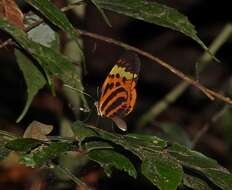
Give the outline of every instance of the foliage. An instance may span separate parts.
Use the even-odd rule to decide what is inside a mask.
[[[203,189],[211,189],[208,181],[221,189],[228,190],[232,190],[232,176],[230,172],[221,166],[214,160],[198,152],[192,150],[182,145],[174,143],[170,144],[166,141],[154,136],[139,134],[132,134],[122,135],[115,133],[111,133],[79,121],[77,121],[71,125],[73,136],[69,139],[58,138],[54,140],[46,137],[48,133],[42,134],[42,138],[36,138],[32,135],[17,138],[12,135],[1,132],[0,141],[0,159],[4,159],[10,151],[16,151],[20,153],[20,157],[21,162],[28,166],[35,167],[46,165],[52,165],[54,160],[63,154],[68,154],[71,152],[81,151],[88,159],[97,162],[103,168],[107,176],[111,176],[113,167],[128,173],[131,176],[136,179],[139,171],[155,186],[162,190],[175,190],[182,185],[196,190]],[[49,32],[49,38],[45,40],[42,35],[38,40],[38,36],[28,34],[20,28],[12,24],[8,18],[0,17],[0,29],[11,36],[11,37],[17,44],[15,51],[16,59],[24,77],[27,88],[27,101],[25,107],[17,121],[20,122],[27,112],[32,101],[38,91],[48,84],[55,95],[55,91],[53,81],[54,77],[62,80],[64,84],[80,92],[78,96],[82,101],[84,107],[88,108],[80,73],[80,71],[85,69],[84,66],[76,68],[69,58],[61,54],[58,48],[54,48],[54,44],[58,45],[56,36],[57,32],[50,27],[50,25],[54,25],[68,34],[78,45],[80,54],[83,57],[81,46],[79,44],[79,37],[78,32],[69,21],[65,14],[61,11],[48,0],[25,0],[29,5],[33,6],[36,10],[33,15],[39,14],[36,11],[43,15],[49,22],[43,25],[48,26],[44,32]],[[176,30],[191,38],[199,44],[207,51],[207,48],[197,35],[195,28],[186,17],[174,9],[158,3],[141,0],[92,0],[107,21],[109,21],[102,9],[108,10],[150,23]],[[136,169],[138,167],[126,156],[125,151],[137,157],[141,161],[140,170]],[[177,136],[166,126],[161,127],[168,133]],[[188,173],[185,169],[190,170],[201,175],[197,176]],[[40,26],[35,26],[33,30],[41,30]],[[189,139],[184,139],[187,145],[189,145]],[[37,21],[40,22],[42,18],[38,17]]]

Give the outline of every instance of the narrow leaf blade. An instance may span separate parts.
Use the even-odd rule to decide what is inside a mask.
[[[17,61],[18,64],[23,74],[24,78],[27,88],[27,99],[26,103],[22,112],[18,118],[16,122],[20,122],[27,112],[35,95],[37,94],[39,90],[43,88],[43,87],[46,83],[46,80],[42,73],[39,70],[26,55],[22,53],[23,52],[15,48],[15,54]]]
[[[169,28],[178,31],[191,38],[199,44],[204,50],[208,50],[208,49],[205,45],[200,39],[197,35],[197,31],[195,29],[194,25],[191,24],[187,17],[182,14],[176,10],[172,8],[162,4],[160,4],[156,2],[150,2],[143,0],[94,0],[95,3],[97,3],[99,7],[122,14],[147,22]]]

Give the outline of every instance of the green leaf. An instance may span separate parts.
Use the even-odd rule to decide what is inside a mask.
[[[26,55],[21,52],[20,50],[16,49],[15,50],[15,54],[17,61],[18,65],[22,72],[26,83],[27,89],[27,99],[26,103],[22,112],[18,118],[16,122],[20,122],[27,112],[30,106],[34,96],[35,96],[42,87],[46,84],[46,80],[42,73],[39,70]]]
[[[97,134],[93,129],[86,127],[89,125],[87,125],[83,122],[79,121],[75,121],[72,125],[71,128],[72,126],[72,130],[76,139],[81,142],[82,141],[87,138],[90,137],[98,136],[97,135]]]
[[[25,138],[19,138],[8,142],[6,145],[7,148],[11,150],[18,151],[27,152],[33,149],[42,144],[42,141],[36,140],[37,139]]]
[[[52,23],[64,31],[68,33],[71,38],[76,42],[79,48],[81,55],[84,61],[84,55],[81,47],[78,41],[79,37],[76,30],[75,29],[69,21],[65,14],[59,10],[56,6],[52,5],[54,4],[48,0],[26,0],[27,4],[28,3],[36,9],[41,13]]]
[[[157,150],[160,149],[160,150],[164,149],[167,145],[167,142],[157,137],[152,135],[140,134],[135,134],[131,133],[125,136],[127,140],[128,141],[140,144],[141,145],[143,145],[148,147],[153,148]]]
[[[75,109],[73,110],[75,115],[79,115],[80,110],[83,112],[88,112],[90,111],[86,105],[88,105],[86,101],[85,96],[87,97],[91,97],[91,96],[84,92],[77,89],[81,89],[84,87],[76,85],[75,89],[69,86],[65,85],[63,91],[69,102]],[[78,65],[80,62],[80,56],[78,53],[78,48],[75,42],[74,41],[69,39],[68,41],[63,48],[63,54],[67,56],[74,64]],[[78,67],[74,68],[76,69],[75,71],[80,77],[81,75],[81,71]],[[82,107],[81,102],[82,100],[84,107]]]
[[[141,135],[137,134],[125,135],[121,135],[114,133],[114,134],[103,130],[98,128],[93,127],[89,125],[83,124],[81,130],[81,134],[87,135],[85,137],[85,138],[93,136],[101,138],[105,140],[110,141],[118,145],[121,145],[123,148],[132,152],[136,155],[141,159],[145,158],[148,152],[154,152],[161,151],[167,145],[166,142],[156,137],[154,137],[150,135]],[[73,133],[78,134],[78,130],[78,129]]]
[[[232,175],[226,169],[221,166],[214,160],[196,151],[189,149],[182,145],[176,144],[171,145],[167,147],[167,142],[155,137],[148,135],[131,134],[127,135],[120,135],[115,133],[111,133],[98,128],[93,127],[89,125],[83,124],[79,126],[81,130],[82,138],[93,137],[97,137],[97,139],[104,141],[108,141],[121,146],[125,149],[131,152],[140,158],[142,162],[142,172],[151,182],[162,190],[165,189],[169,190],[176,189],[182,179],[183,174],[182,167],[185,167],[194,171],[196,171],[202,175],[204,175],[216,185],[221,188],[227,190],[232,189]],[[75,134],[78,134],[78,128],[74,128],[76,129]],[[92,142],[90,138],[88,142]],[[166,182],[165,179],[169,179]]]
[[[131,176],[135,178],[136,178],[137,174],[136,170],[134,166],[130,161],[129,159],[128,159],[123,155],[116,152],[112,150],[94,150],[88,153],[89,160],[90,159],[100,164],[104,169],[108,177],[110,177],[112,172],[112,167],[114,167],[118,169],[126,172]]]
[[[226,169],[219,165],[218,164],[215,160],[211,159],[200,153],[195,151],[190,150],[183,146],[176,144],[175,144],[169,148],[168,151],[172,156],[176,158],[179,162],[186,167],[199,171],[205,175],[207,177],[216,185],[220,187],[225,190],[229,190],[232,189],[232,175]]]
[[[74,88],[78,87],[78,88],[82,93],[84,90],[83,85],[82,85],[80,76],[76,71],[74,66],[67,57],[64,56],[57,52],[52,49],[37,43],[31,40],[27,37],[26,33],[10,24],[3,18],[0,17],[0,29],[10,34],[20,46],[30,53],[33,58],[41,65],[47,75],[51,77],[57,77],[63,80],[64,84],[65,84]],[[88,106],[86,103],[85,106],[88,110]]]
[[[200,39],[197,35],[197,31],[196,31],[194,26],[190,23],[187,17],[180,13],[176,10],[167,6],[154,2],[150,2],[143,0],[94,0],[95,3],[97,3],[99,7],[109,10],[132,17],[136,19],[143,20],[143,21],[158,25],[172,29],[180,32],[191,38],[201,45],[204,50],[208,50],[208,49],[205,45]]]
[[[183,171],[181,165],[177,164],[176,161],[169,158],[161,154],[150,157],[147,157],[142,163],[142,174],[147,178],[156,186],[161,190],[176,190],[180,183],[181,183],[183,175]]]
[[[28,166],[34,167],[37,166],[41,166],[47,163],[53,159],[57,157],[63,153],[67,152],[67,151],[71,150],[72,146],[68,143],[62,142],[53,142],[47,146],[41,147],[40,147],[32,152],[32,153],[24,155],[21,157],[21,161]]]
[[[192,176],[185,174],[183,179],[183,183],[185,186],[194,190],[212,190],[206,182],[201,179],[197,177]]]
[[[113,149],[113,146],[106,142],[98,141],[92,141],[88,142],[85,142],[85,149],[88,151],[90,151],[98,149]]]
[[[210,158],[209,158],[202,154],[196,151],[191,150],[187,148],[184,146],[177,144],[173,144],[172,146],[168,148],[168,152],[174,157],[181,162],[184,166],[198,170],[200,170],[203,168],[213,168],[218,165],[216,161]]]
[[[202,170],[205,175],[216,185],[224,190],[231,190],[232,188],[232,174],[227,171],[228,170],[217,168],[219,167],[214,167],[216,168],[211,168],[205,169],[205,168]]]

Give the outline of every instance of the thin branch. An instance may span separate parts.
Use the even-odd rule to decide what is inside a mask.
[[[10,38],[0,44],[0,49],[8,45],[12,42],[12,39]]]
[[[207,132],[213,124],[217,122],[224,114],[227,110],[228,109],[228,105],[225,105],[219,112],[215,113],[209,122],[205,123],[201,129],[196,135],[193,140],[192,143],[191,147],[192,149],[195,148],[195,147],[200,140]]]
[[[174,88],[168,93],[166,95],[164,98],[150,108],[146,113],[141,116],[139,122],[138,122],[140,127],[145,126],[147,123],[155,118],[165,110],[167,109],[169,105],[178,99],[179,96],[189,87],[189,83],[185,82],[187,81],[182,81]],[[228,39],[232,34],[232,23],[231,25],[230,23],[225,25],[220,33],[212,43],[209,47],[209,51],[215,54],[218,50]],[[206,51],[200,58],[197,64],[198,66],[199,64],[199,71],[200,71],[206,66],[208,62],[212,60],[212,58]]]
[[[70,171],[66,168],[59,165],[57,165],[56,168],[62,172],[62,173],[66,175],[74,182],[81,187],[86,190],[92,190],[88,185],[72,174],[71,171]]]
[[[13,134],[2,130],[0,130],[0,140],[3,139],[8,140],[12,140],[16,138],[17,137]]]
[[[221,100],[229,104],[232,104],[232,99],[228,97],[226,97],[212,90],[207,88],[201,84],[199,82],[192,79],[188,76],[184,74],[184,73],[165,62],[149,53],[144,51],[140,49],[127,44],[120,41],[118,41],[108,37],[102,36],[98,34],[89,32],[82,30],[79,29],[78,31],[80,35],[86,36],[99,40],[127,49],[135,52],[142,56],[143,56],[153,61],[153,63],[157,63],[159,64],[185,81],[190,84],[196,87],[201,91],[209,98],[212,100],[213,100],[216,98]]]
[[[95,39],[103,41],[123,48],[128,49],[137,53],[151,60],[155,63],[157,63],[176,75],[180,78],[184,80],[188,83],[194,86],[204,93],[206,96],[212,100],[213,100],[216,98],[221,100],[229,104],[232,104],[232,99],[228,97],[226,97],[212,90],[207,88],[201,84],[199,82],[192,79],[174,67],[165,62],[149,53],[138,48],[132,46],[128,44],[124,43],[120,41],[115,40],[111,38],[107,37],[94,33],[93,33],[78,29],[77,32],[81,35],[89,37]],[[41,24],[39,23],[43,21],[38,21],[38,24]],[[27,28],[26,32],[28,30]]]

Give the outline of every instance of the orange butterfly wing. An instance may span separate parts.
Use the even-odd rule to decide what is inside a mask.
[[[136,53],[128,52],[119,59],[108,75],[103,84],[101,90],[100,98],[97,106],[98,110],[98,114],[105,117],[112,118],[118,117],[120,118],[124,117],[130,113],[133,109],[135,105],[137,96],[136,89],[135,89],[140,69],[140,61]]]

